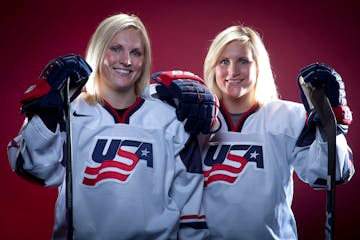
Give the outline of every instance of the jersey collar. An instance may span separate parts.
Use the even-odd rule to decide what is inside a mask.
[[[229,131],[240,132],[242,132],[241,131],[246,120],[249,116],[259,110],[259,103],[257,102],[249,109],[245,112],[242,115],[235,125],[233,122],[230,113],[226,108],[222,101],[220,101],[220,110],[222,114],[223,115]]]
[[[141,107],[145,100],[143,99],[139,96],[140,97],[137,97],[134,103],[126,109],[122,115],[122,116],[119,115],[115,108],[114,108],[105,100],[102,101],[104,102],[103,106],[111,115],[114,119],[115,123],[124,123],[128,124],[129,122],[130,116],[135,112]]]

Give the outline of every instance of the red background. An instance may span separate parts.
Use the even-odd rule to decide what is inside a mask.
[[[53,222],[53,210],[56,197],[56,189],[48,189],[34,185],[23,180],[11,172],[6,155],[6,146],[9,140],[17,134],[23,119],[19,112],[20,105],[18,101],[27,87],[39,74],[50,59],[68,53],[84,54],[89,38],[101,20],[110,15],[121,11],[136,14],[143,20],[149,31],[153,49],[153,71],[176,69],[190,70],[202,77],[202,65],[210,40],[222,29],[236,23],[244,23],[257,29],[264,37],[265,43],[269,51],[276,79],[282,98],[295,101],[299,101],[296,77],[300,68],[314,61],[324,62],[334,67],[342,76],[346,84],[349,105],[353,112],[354,120],[347,138],[356,159],[359,146],[357,135],[359,128],[358,113],[360,109],[358,98],[359,91],[358,66],[360,29],[357,24],[359,8],[349,1],[312,0],[298,1],[245,1],[237,0],[215,1],[205,1],[198,3],[194,0],[183,0],[178,2],[153,0],[145,2],[135,1],[106,0],[96,1],[25,1],[13,0],[0,7],[1,40],[1,102],[2,116],[0,146],[0,187],[1,191],[0,204],[0,239],[50,239]],[[295,189],[293,207],[297,222],[300,239],[324,239],[325,191],[314,191],[295,176]],[[354,239],[359,236],[360,210],[358,199],[357,186],[360,182],[360,174],[356,173],[351,182],[345,185],[337,187],[336,198],[336,239]]]

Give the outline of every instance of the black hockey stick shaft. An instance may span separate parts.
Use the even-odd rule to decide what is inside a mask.
[[[71,116],[70,109],[71,111],[70,102],[70,76],[66,82],[64,93],[65,110],[66,122],[66,206],[67,228],[67,239],[70,240],[73,238],[73,197],[72,190],[73,192],[72,185],[72,146],[71,123]]]
[[[325,240],[333,240],[335,231],[335,198],[336,176],[336,138],[337,124],[334,112],[330,103],[324,92],[324,87],[309,87],[310,90],[309,93],[311,101],[314,106],[315,110],[319,115],[320,119],[321,129],[325,135],[327,141],[328,149],[328,174],[327,178],[326,199],[326,208],[325,231]]]

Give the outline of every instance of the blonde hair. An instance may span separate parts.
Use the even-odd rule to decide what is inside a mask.
[[[246,44],[250,49],[257,67],[257,80],[255,86],[255,98],[261,105],[272,99],[278,99],[278,93],[271,67],[269,56],[260,36],[257,32],[249,27],[237,25],[228,27],[217,35],[211,44],[204,62],[204,78],[207,85],[218,97],[220,99],[222,99],[222,94],[216,83],[215,76],[215,67],[225,47],[230,43],[234,41],[240,41]]]
[[[151,65],[151,49],[150,42],[146,28],[140,19],[136,16],[123,13],[118,13],[120,14],[113,15],[103,20],[98,26],[90,40],[86,52],[86,60],[92,68],[93,71],[86,84],[87,100],[91,103],[98,102],[102,102],[102,98],[99,86],[99,83],[101,71],[101,65],[104,59],[105,53],[111,41],[117,33],[126,29],[131,28],[138,30],[142,36],[144,45],[144,61],[142,73],[135,84],[135,94],[139,95],[145,87],[149,84]]]

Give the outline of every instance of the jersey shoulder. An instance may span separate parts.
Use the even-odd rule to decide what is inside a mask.
[[[184,142],[188,139],[189,135],[185,130],[184,123],[178,120],[176,114],[176,109],[169,104],[157,98],[153,91],[153,85],[149,85],[143,92],[142,97],[145,101],[142,108],[139,110],[139,114],[144,117],[144,120],[148,123],[147,127],[153,128],[154,127],[160,129],[164,129],[166,133],[167,133],[174,137],[180,142]]]
[[[303,105],[299,103],[285,100],[271,100],[259,109],[259,113],[263,117],[264,122],[267,126],[268,131],[274,134],[278,134],[290,136],[296,138],[304,127],[306,120],[306,113],[305,109]]]
[[[263,105],[262,109],[270,116],[276,118],[277,116],[281,118],[286,117],[290,117],[294,115],[305,115],[306,113],[305,109],[303,105],[299,103],[291,101],[276,99],[278,100],[272,100]]]

